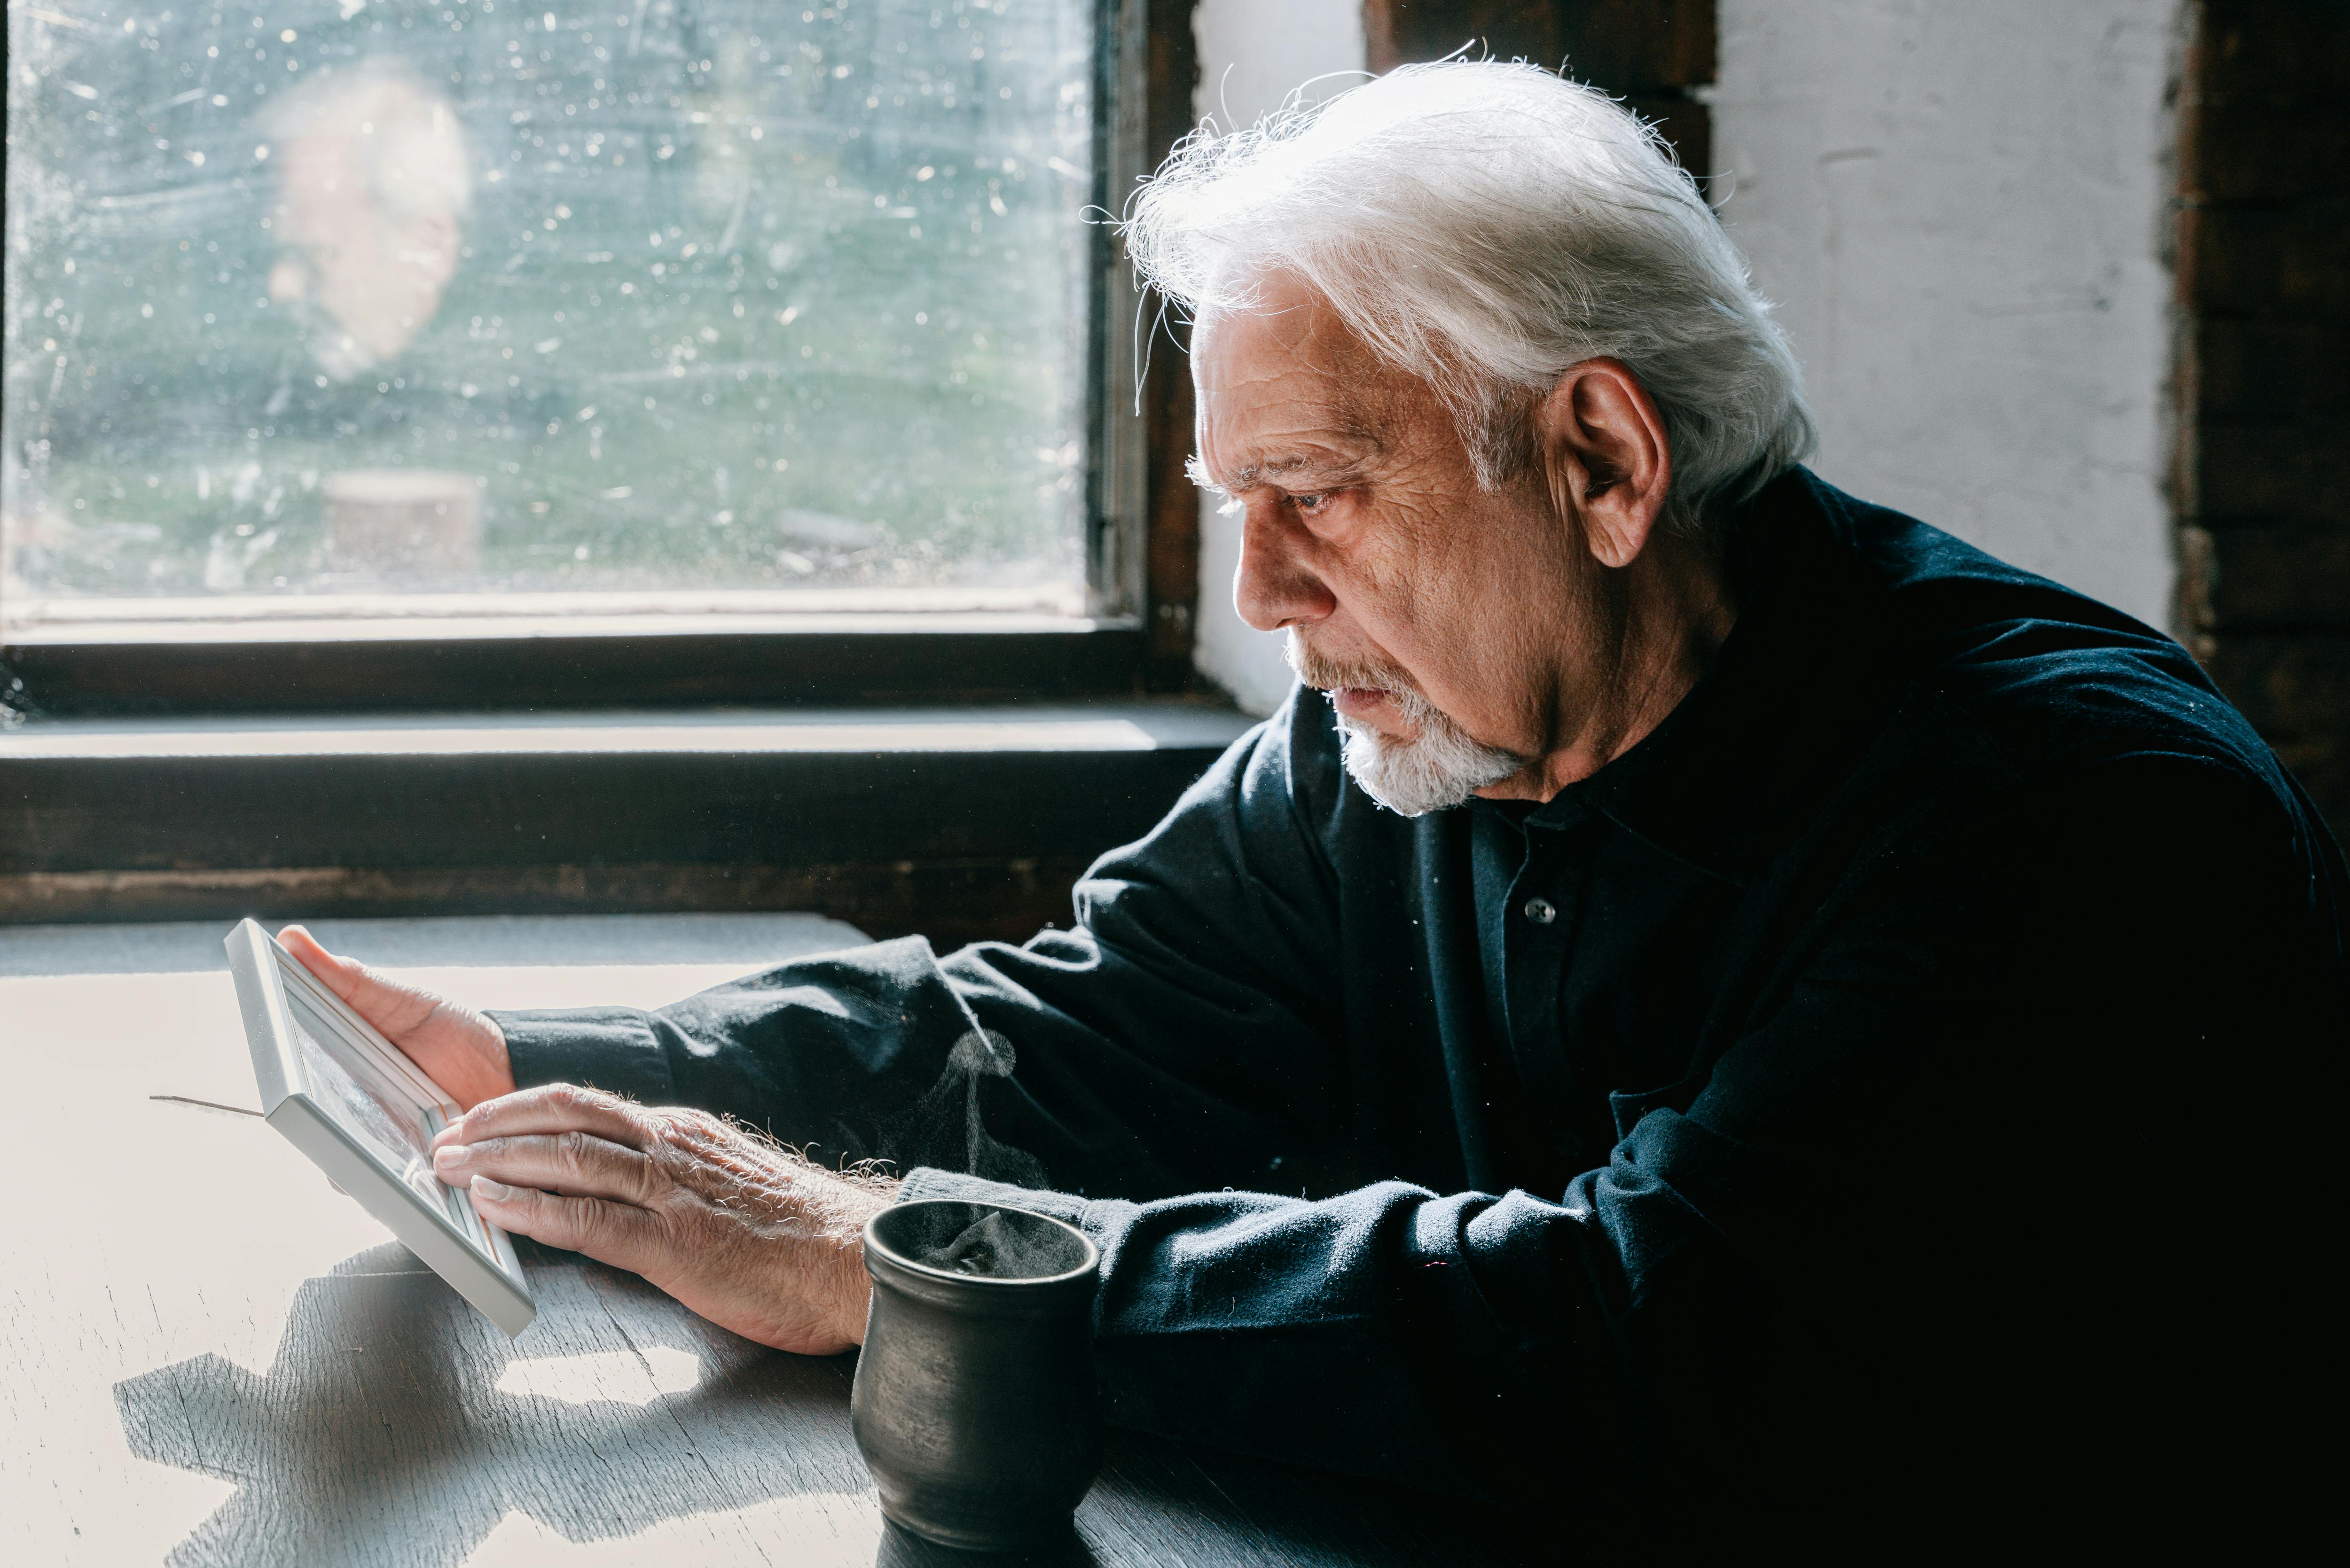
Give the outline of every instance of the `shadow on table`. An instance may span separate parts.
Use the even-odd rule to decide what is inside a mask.
[[[1454,1508],[1390,1488],[1199,1450],[1136,1434],[1113,1434],[1105,1469],[1062,1545],[1022,1557],[974,1559],[881,1526],[847,1420],[853,1357],[809,1358],[771,1352],[701,1321],[638,1277],[522,1243],[540,1318],[513,1344],[399,1244],[373,1248],[299,1287],[271,1371],[263,1377],[211,1353],[118,1384],[113,1392],[130,1450],[141,1458],[236,1483],[236,1492],[169,1553],[171,1566],[367,1563],[454,1568],[516,1513],[571,1542],[618,1542],[694,1515],[712,1518],[642,1544],[648,1557],[681,1562],[862,1563],[874,1551],[877,1568],[1118,1568],[1162,1563],[1387,1565],[1485,1564],[1523,1559]]]
[[[541,1318],[514,1345],[404,1249],[393,1243],[360,1254],[299,1288],[272,1371],[262,1378],[211,1353],[120,1383],[114,1393],[130,1449],[142,1458],[237,1483],[239,1490],[170,1553],[172,1565],[377,1563],[438,1568],[461,1563],[515,1511],[575,1542],[626,1538],[671,1518],[735,1510],[792,1496],[838,1520],[814,1528],[830,1545],[871,1531],[866,1474],[849,1439],[847,1409],[854,1361],[775,1354],[699,1321],[638,1278],[543,1252],[530,1270]]]

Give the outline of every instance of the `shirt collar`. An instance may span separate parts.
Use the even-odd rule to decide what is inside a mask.
[[[1835,763],[1858,747],[1908,677],[1887,623],[1884,585],[1853,546],[1839,494],[1799,468],[1773,482],[1731,520],[1731,571],[1740,604],[1739,618],[1703,676],[1659,725],[1630,750],[1527,816],[1527,826],[1565,826],[1596,811],[1673,857],[1732,882],[1743,882],[1814,814],[1804,806],[1823,782],[1841,775]]]

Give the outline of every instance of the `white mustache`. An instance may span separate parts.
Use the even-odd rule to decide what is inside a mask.
[[[1316,653],[1294,628],[1285,641],[1284,657],[1291,669],[1305,685],[1326,691],[1344,688],[1384,691],[1412,702],[1426,702],[1415,681],[1402,671],[1366,662],[1339,661]]]
[[[1408,816],[1461,805],[1477,789],[1509,776],[1525,762],[1509,752],[1476,742],[1436,707],[1404,672],[1367,663],[1338,661],[1317,655],[1293,628],[1284,649],[1288,662],[1304,683],[1326,691],[1345,688],[1384,692],[1396,708],[1406,730],[1404,737],[1387,734],[1341,714],[1337,721],[1345,765],[1357,782],[1378,805]]]

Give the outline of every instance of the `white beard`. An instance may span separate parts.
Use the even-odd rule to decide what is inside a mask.
[[[1387,691],[1409,728],[1409,739],[1389,735],[1343,714],[1336,715],[1345,767],[1361,788],[1378,804],[1405,816],[1415,816],[1462,805],[1478,790],[1520,772],[1527,759],[1476,741],[1419,692],[1398,684],[1396,677],[1364,678],[1359,672],[1334,670],[1314,658],[1293,631],[1285,652],[1293,668],[1313,686],[1364,686]]]

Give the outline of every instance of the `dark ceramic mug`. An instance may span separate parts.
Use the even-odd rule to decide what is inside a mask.
[[[1099,1464],[1101,1451],[1092,1361],[1091,1311],[1099,1269],[1099,1251],[1084,1233],[1055,1219],[991,1204],[920,1199],[896,1205],[868,1221],[863,1248],[874,1289],[852,1397],[853,1436],[878,1484],[883,1514],[912,1533],[942,1544],[977,1550],[1009,1550],[1045,1544],[1064,1535]]]

